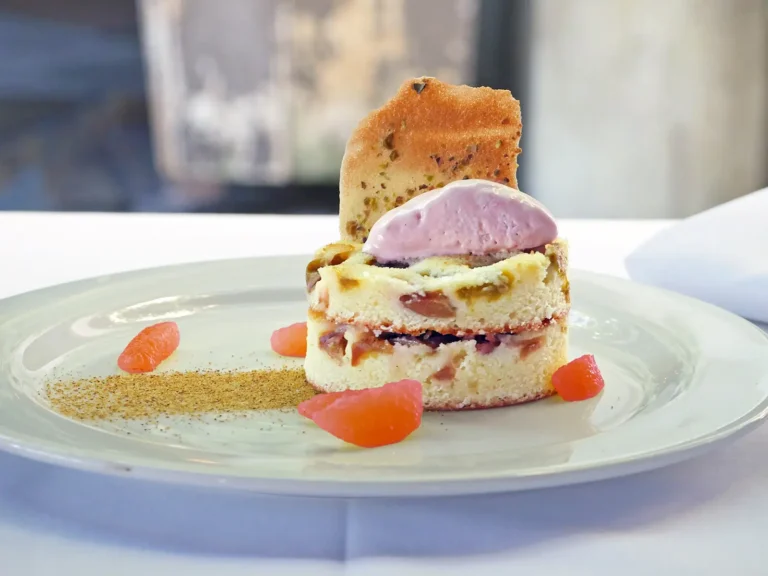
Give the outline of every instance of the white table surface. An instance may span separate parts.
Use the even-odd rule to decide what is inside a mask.
[[[493,574],[558,575],[768,575],[768,555],[764,541],[768,528],[768,428],[764,427],[731,445],[686,463],[632,477],[579,486],[487,497],[396,501],[275,498],[162,485],[88,474],[0,454],[0,572],[3,576],[65,574],[82,576],[167,575],[343,574],[348,575],[489,575]],[[228,257],[306,253],[337,236],[335,218],[317,217],[0,213],[0,297],[83,277],[149,266]],[[563,221],[560,227],[571,243],[571,266],[625,276],[622,259],[631,249],[670,222],[636,221]]]

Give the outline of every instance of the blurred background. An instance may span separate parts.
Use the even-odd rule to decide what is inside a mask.
[[[447,81],[509,88],[522,104],[523,124],[520,188],[541,199],[560,217],[682,217],[768,185],[768,0],[208,0],[0,0],[0,210],[334,213],[337,208],[339,166],[347,137],[362,116],[391,97],[405,77],[427,74]]]

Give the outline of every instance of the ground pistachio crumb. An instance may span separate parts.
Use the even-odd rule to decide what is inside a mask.
[[[46,384],[45,391],[53,409],[65,416],[86,421],[120,419],[143,420],[165,415],[194,415],[212,412],[225,413],[242,411],[292,408],[316,394],[306,380],[304,370],[300,368],[282,368],[245,371],[220,371],[212,370],[147,374],[125,374],[77,380],[51,382]]]

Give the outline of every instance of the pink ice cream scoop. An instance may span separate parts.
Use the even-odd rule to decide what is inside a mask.
[[[446,255],[483,255],[508,251],[528,250],[552,242],[558,235],[556,222],[547,209],[532,197],[515,189],[490,181],[474,179],[452,182],[444,187],[427,192],[388,212],[375,223],[362,250],[382,262],[399,261]]]

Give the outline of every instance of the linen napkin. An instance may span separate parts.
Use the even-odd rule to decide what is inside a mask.
[[[664,230],[639,247],[624,260],[629,276],[636,281],[669,289],[712,303],[753,321],[768,322],[768,188],[766,188],[692,216]]]

